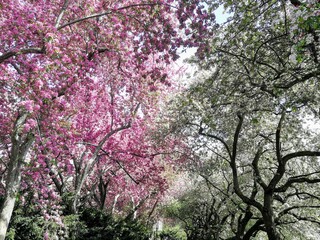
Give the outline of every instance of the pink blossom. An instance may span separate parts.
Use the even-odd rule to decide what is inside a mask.
[[[35,103],[31,100],[26,100],[28,101],[24,101],[20,102],[20,106],[23,106],[25,109],[26,110],[30,112],[34,111],[33,110],[33,103]]]
[[[50,240],[50,237],[48,231],[45,231],[43,239],[46,240]]]

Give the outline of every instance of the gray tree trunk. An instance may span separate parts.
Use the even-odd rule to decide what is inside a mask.
[[[21,178],[21,168],[25,160],[27,154],[34,140],[34,137],[32,133],[26,134],[22,133],[23,126],[27,117],[27,113],[22,114],[24,115],[19,115],[15,123],[14,127],[14,131],[11,138],[12,144],[8,166],[7,173],[7,177],[5,182],[6,186],[6,190],[3,203],[0,208],[0,240],[4,240],[14,207],[17,194],[19,190]]]

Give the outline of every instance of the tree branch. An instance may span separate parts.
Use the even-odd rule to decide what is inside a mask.
[[[307,156],[311,157],[316,156],[320,156],[320,152],[318,151],[301,151],[297,152],[288,154],[282,158],[285,163],[291,159],[299,157],[307,157]]]
[[[19,55],[32,53],[35,54],[41,54],[45,53],[45,49],[44,47],[42,48],[27,48],[21,49],[18,51],[11,51],[4,53],[1,55],[0,56],[0,63],[2,63],[6,60],[14,56],[18,56]]]
[[[244,118],[243,118],[242,114],[238,113],[237,115],[239,119],[238,126],[237,124],[236,130],[234,136],[233,142],[233,146],[231,160],[230,164],[232,171],[234,188],[235,192],[246,204],[254,206],[258,209],[262,211],[263,207],[260,203],[251,198],[249,198],[243,194],[240,188],[238,178],[237,168],[236,161],[237,149],[239,137],[243,122]]]
[[[261,176],[258,165],[259,160],[262,154],[262,147],[259,147],[259,148],[256,154],[252,163],[252,165],[254,172],[254,177],[258,184],[264,189],[268,188],[267,187],[266,183],[265,183],[261,177]]]
[[[289,213],[291,210],[304,208],[308,208],[315,209],[313,208],[320,209],[320,206],[318,205],[304,205],[302,206],[292,206],[283,210],[282,211],[278,213],[278,219],[279,219],[283,216]]]
[[[258,219],[246,232],[242,239],[245,240],[250,240],[254,235],[257,231],[261,230],[261,225],[263,225],[263,221],[262,219]]]
[[[320,71],[318,68],[317,70],[304,75],[303,77],[299,78],[297,76],[296,80],[293,81],[286,84],[278,84],[274,86],[277,88],[288,89],[299,83],[305,82],[306,81],[313,77],[318,77],[320,75]]]
[[[56,21],[55,28],[59,28],[58,27],[63,16],[66,10],[69,3],[69,0],[65,0],[65,1],[58,16]]]
[[[278,182],[280,181],[283,176],[285,172],[285,161],[283,161],[281,154],[281,134],[282,124],[284,120],[285,116],[285,111],[283,111],[277,127],[276,134],[276,153],[278,165],[277,170],[275,174],[267,187],[266,191],[273,191]]]
[[[98,13],[87,16],[73,20],[58,27],[57,26],[57,30],[60,30],[68,26],[70,26],[79,22],[80,22],[94,18],[105,16],[113,13],[117,11],[119,11],[127,9],[136,7],[153,6],[160,5],[160,3],[141,3],[139,4],[134,4],[107,11],[100,13]]]
[[[96,158],[103,145],[107,140],[108,139],[113,135],[116,134],[116,133],[129,128],[131,127],[131,121],[128,122],[128,123],[121,126],[115,129],[110,131],[109,133],[104,136],[104,137],[99,143],[96,147],[95,151],[93,155],[93,158]]]
[[[320,178],[317,178],[311,179],[307,177],[298,177],[294,178],[289,178],[286,183],[279,187],[274,189],[274,192],[284,192],[295,183],[308,183],[312,184],[316,183],[320,183]]]
[[[215,139],[216,140],[223,144],[223,145],[225,148],[231,160],[232,157],[230,149],[226,142],[221,138],[217,136],[212,134],[204,133],[204,130],[200,124],[200,126],[198,133],[200,134],[200,135]]]

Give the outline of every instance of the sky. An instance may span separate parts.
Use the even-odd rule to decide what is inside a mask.
[[[221,6],[215,11],[216,17],[216,19],[217,23],[221,24],[225,22],[229,16],[229,14],[225,12],[225,8],[224,10],[223,6]]]

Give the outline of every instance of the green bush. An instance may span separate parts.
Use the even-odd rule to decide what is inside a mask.
[[[77,239],[96,240],[103,240],[107,239],[118,240],[148,240],[151,235],[151,229],[145,225],[142,221],[123,218],[114,218],[112,215],[100,210],[93,208],[88,208],[84,209],[77,215],[72,214],[61,216],[64,226],[64,228],[53,222],[46,221],[40,213],[40,211],[31,204],[23,206],[18,203],[13,213],[6,237],[7,240],[42,240],[46,231],[48,232],[50,236],[56,236],[60,239],[77,240]]]
[[[162,240],[187,240],[187,237],[185,232],[178,226],[174,227],[166,228],[158,234],[159,239]]]
[[[106,213],[96,209],[85,209],[80,216],[80,221],[84,222],[87,227],[86,231],[83,236],[83,238],[88,240],[93,239],[97,240],[101,239],[128,240],[145,240],[149,239],[151,232],[143,223],[137,220],[115,219],[110,215]]]

